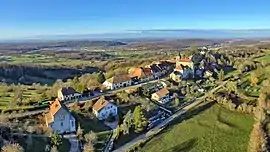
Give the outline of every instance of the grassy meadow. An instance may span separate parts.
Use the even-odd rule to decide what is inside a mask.
[[[193,115],[188,119],[180,123],[177,123],[168,128],[165,132],[155,137],[147,143],[140,151],[147,152],[174,152],[178,151],[201,152],[246,152],[249,139],[249,135],[251,131],[253,123],[253,117],[250,115],[245,115],[233,112],[226,110],[215,104],[214,105],[208,106],[206,110],[201,112],[197,111],[197,115]]]
[[[57,58],[52,56],[48,56],[39,54],[21,54],[23,55],[11,56],[1,56],[0,59],[0,63],[3,62],[11,64],[15,64],[30,63],[42,65],[47,66],[62,66],[67,65],[74,66],[84,64],[84,65],[88,65],[92,62],[84,60],[69,59],[63,58]]]

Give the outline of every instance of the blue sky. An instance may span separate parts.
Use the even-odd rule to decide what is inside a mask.
[[[167,29],[261,29],[270,28],[270,0],[179,0],[0,0],[0,39],[10,38],[29,37],[39,35],[83,34],[117,32],[121,32],[129,30]]]

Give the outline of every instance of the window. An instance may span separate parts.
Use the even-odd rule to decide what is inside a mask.
[[[63,127],[63,122],[61,122],[61,127]]]
[[[74,127],[74,121],[71,121],[71,126]]]
[[[60,115],[60,120],[64,120],[65,119],[65,115],[63,114]]]

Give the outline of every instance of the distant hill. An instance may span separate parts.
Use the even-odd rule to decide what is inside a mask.
[[[76,40],[72,41],[70,40],[68,41],[64,41],[56,42],[58,41],[52,42],[28,42],[22,43],[24,42],[18,43],[10,43],[12,42],[6,43],[0,43],[0,53],[16,53],[21,52],[21,53],[38,50],[43,49],[50,49],[65,48],[69,48],[92,47],[99,47],[99,48],[115,46],[122,46],[128,44],[123,42],[117,41],[98,41],[80,40]]]

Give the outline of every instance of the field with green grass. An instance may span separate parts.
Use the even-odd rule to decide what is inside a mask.
[[[0,63],[2,62],[12,64],[32,63],[48,66],[55,66],[59,65],[59,66],[63,65],[67,65],[74,66],[83,64],[84,65],[90,65],[91,63],[90,61],[84,60],[69,59],[63,58],[57,58],[52,56],[48,56],[40,54],[21,54],[23,55],[11,56],[1,56],[0,59]]]
[[[181,123],[177,122],[166,130],[165,132],[157,136],[148,142],[142,149],[143,152],[174,152],[178,151],[201,152],[245,152],[247,149],[249,139],[249,135],[251,131],[253,123],[253,117],[250,115],[245,115],[238,113],[232,112],[222,108],[216,104],[212,105],[207,106],[206,110],[202,111],[195,111],[191,114],[190,118],[182,122]]]
[[[16,90],[20,90],[22,93],[22,103],[24,104],[17,107],[24,108],[24,107],[26,108],[30,106],[26,105],[24,105],[30,102],[39,102],[43,100],[42,97],[42,93],[46,91],[50,87],[42,86],[38,86],[38,89],[33,87],[34,86],[29,86],[23,85],[19,86],[11,85],[10,86],[2,85],[0,83],[0,109],[3,109],[16,108],[16,104],[12,104],[12,102],[15,102],[14,97]]]

